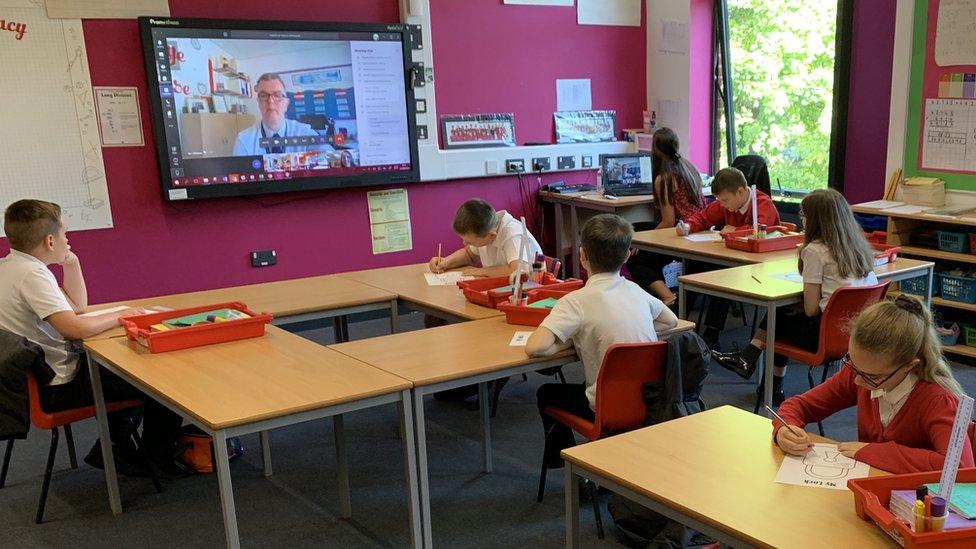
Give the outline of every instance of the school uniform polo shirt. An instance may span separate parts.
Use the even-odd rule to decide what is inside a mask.
[[[560,299],[541,325],[551,331],[559,341],[564,342],[571,339],[584,367],[586,383],[586,395],[591,408],[595,408],[596,382],[607,348],[618,343],[640,343],[657,341],[657,336],[653,323],[666,306],[660,300],[650,295],[636,284],[620,276],[618,272],[591,275],[583,288],[568,294]]]
[[[861,278],[841,277],[839,273],[839,267],[825,244],[820,239],[812,242],[803,249],[801,255],[803,262],[802,278],[804,283],[821,284],[821,299],[818,305],[823,312],[833,292],[839,288],[848,286],[855,287],[874,285],[878,283],[876,274],[872,271],[865,277]]]
[[[0,260],[0,328],[24,337],[37,344],[43,349],[46,361],[56,374],[49,384],[57,385],[69,382],[75,376],[79,359],[79,348],[71,342],[64,339],[45,319],[55,313],[73,310],[53,274],[43,262],[31,255],[12,249],[9,254]]]
[[[541,249],[535,238],[527,231],[523,232],[521,223],[508,213],[500,210],[497,214],[499,219],[496,231],[497,236],[490,245],[478,247],[468,246],[468,251],[479,258],[483,267],[493,267],[507,265],[513,261],[520,260],[531,265],[534,261],[537,253],[541,253]],[[523,237],[525,241],[525,253],[521,254]]]

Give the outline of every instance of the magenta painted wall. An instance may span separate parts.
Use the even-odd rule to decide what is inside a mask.
[[[423,261],[433,255],[440,241],[448,248],[460,243],[450,230],[450,219],[459,202],[472,197],[483,197],[499,208],[522,213],[517,183],[513,178],[478,179],[408,185],[414,241],[414,251],[372,256],[364,189],[167,204],[162,202],[151,132],[146,128],[147,147],[103,150],[114,220],[114,229],[76,232],[68,235],[85,268],[92,303]],[[624,125],[638,124],[644,100],[643,31],[613,27],[577,27],[574,14],[534,15],[496,0],[435,0],[432,4],[437,96],[443,112],[485,112],[500,110],[516,112],[518,139],[551,141],[556,76],[593,78],[595,106],[616,109]],[[85,20],[84,25],[93,85],[138,86],[144,121],[149,119],[144,70],[136,22],[131,20]],[[289,0],[287,10],[271,10],[276,18],[288,19],[399,22],[397,3],[392,0]],[[170,0],[173,16],[216,17],[229,15],[216,1]],[[237,18],[268,19],[267,1],[237,0],[232,15]],[[280,264],[256,270],[248,265],[249,250],[276,248]],[[592,171],[558,175],[569,181],[594,179]],[[8,252],[5,239],[0,241],[0,255]]]
[[[844,193],[849,202],[856,203],[880,198],[887,178],[886,163],[895,20],[895,3],[888,0],[860,0],[854,3],[854,14],[845,173],[844,178]]]
[[[689,78],[689,126],[690,142],[687,148],[690,160],[701,172],[709,172],[711,156],[711,119],[712,107],[711,78],[713,19],[713,0],[690,0],[690,29]]]

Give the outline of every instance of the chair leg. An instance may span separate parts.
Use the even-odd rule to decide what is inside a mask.
[[[832,364],[828,362],[823,365],[824,369],[822,373],[821,382],[822,383],[826,382],[826,381],[829,376],[830,369]]]
[[[151,459],[147,450],[144,445],[141,437],[136,429],[133,429],[132,436],[135,441],[138,451],[143,459],[146,463],[155,489],[157,493],[162,493],[163,490],[161,484],[158,473],[154,464]]]
[[[12,439],[8,439],[2,465],[2,469],[0,469],[0,488],[4,488],[7,475],[14,440]]]
[[[48,492],[53,471],[53,468],[57,450],[59,437],[58,430],[59,429],[55,428],[51,430],[51,441],[42,488],[35,518],[35,523],[40,525],[43,521],[43,517],[45,509]]]
[[[547,457],[549,449],[550,440],[550,436],[554,426],[553,424],[549,429],[546,430],[544,442],[544,447],[541,471],[537,496],[537,502],[539,503],[543,502],[548,467],[547,466]]]
[[[813,367],[811,366],[812,367],[808,367],[807,372],[808,382],[811,389],[815,387],[813,375]]]
[[[699,309],[698,317],[696,325],[696,332],[700,333],[704,333],[704,328],[703,321],[705,313],[709,305],[710,301],[709,296],[703,296],[700,311]]]
[[[528,381],[528,377],[526,373],[524,373],[521,375],[523,383]]]
[[[73,470],[78,468],[75,445],[74,444],[73,436],[70,424],[64,425],[65,442],[67,447],[70,465]]]
[[[598,488],[595,482],[591,481],[587,481],[589,488],[594,512],[598,535],[598,539],[602,540],[605,538],[599,499],[598,492]]]
[[[765,360],[760,358],[760,364],[758,369],[759,377],[759,383],[757,391],[754,409],[754,414],[758,414],[760,407],[762,403],[762,396],[764,392],[764,388],[765,376],[764,372],[765,366]]]
[[[752,323],[751,338],[754,338],[758,327],[758,318],[760,310],[759,306],[754,306],[754,311]]]
[[[561,368],[557,371],[556,375],[559,379],[562,384],[567,384],[566,379],[563,372]]]

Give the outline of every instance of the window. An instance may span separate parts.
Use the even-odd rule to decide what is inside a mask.
[[[813,189],[842,186],[844,135],[846,129],[849,41],[839,37],[849,36],[847,0],[832,1],[742,0],[716,0],[716,104],[713,157],[718,167],[728,166],[736,155],[756,154],[767,158],[773,194],[800,195]]]

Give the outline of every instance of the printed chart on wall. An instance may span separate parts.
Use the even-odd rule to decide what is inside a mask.
[[[374,255],[378,254],[410,250],[412,249],[412,233],[409,214],[409,207],[406,189],[389,189],[391,190],[371,191],[367,193],[373,251]]]
[[[69,230],[108,228],[112,223],[97,120],[92,92],[81,20],[48,19],[42,0],[0,0],[0,21],[7,32],[0,31],[0,66],[4,75],[0,78],[0,96],[3,102],[4,123],[0,127],[0,166],[0,204],[6,205],[16,200],[29,197],[52,201],[61,204]]]
[[[954,171],[976,172],[976,100],[948,99],[926,99],[924,125],[922,139],[922,153],[921,164],[923,169]]]

